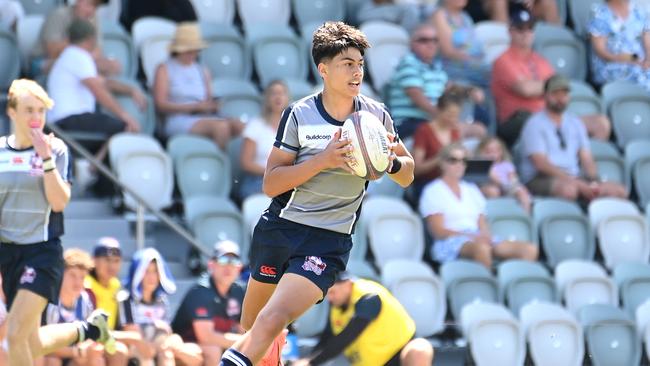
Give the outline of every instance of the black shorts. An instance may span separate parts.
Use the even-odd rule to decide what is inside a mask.
[[[56,125],[65,131],[72,132],[96,133],[105,137],[99,140],[86,140],[82,139],[81,144],[93,153],[97,153],[106,142],[115,134],[125,131],[126,125],[124,122],[110,115],[98,111],[93,113],[83,113],[66,117],[56,122]]]
[[[319,287],[325,296],[328,290],[333,284],[339,272],[345,270],[352,245],[352,240],[350,235],[296,223],[279,217],[267,210],[259,220],[254,230],[251,248],[251,272],[254,279],[264,283],[277,284],[284,273],[293,273],[307,278]]]
[[[0,243],[0,271],[2,275],[2,285],[7,302],[7,308],[9,309],[19,289],[25,289],[44,297],[51,303],[58,303],[59,293],[64,269],[63,250],[59,239],[55,238],[45,242],[24,245],[16,244]]]

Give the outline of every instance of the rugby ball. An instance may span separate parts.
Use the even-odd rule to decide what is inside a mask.
[[[389,145],[390,141],[386,130],[384,126],[377,116],[367,111],[358,111],[351,114],[345,121],[342,127],[341,139],[350,138],[353,149],[348,155],[354,159],[347,164],[356,175],[367,180],[375,180],[380,178],[388,168],[389,164]]]

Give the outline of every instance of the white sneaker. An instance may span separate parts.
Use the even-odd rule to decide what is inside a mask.
[[[109,329],[108,324],[108,316],[106,312],[100,309],[95,309],[91,314],[86,321],[91,324],[97,327],[100,332],[100,336],[96,341],[104,345],[106,351],[110,354],[114,354],[116,350],[115,340],[112,334]]]

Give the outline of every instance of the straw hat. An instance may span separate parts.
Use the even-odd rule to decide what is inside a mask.
[[[207,47],[207,45],[202,38],[198,23],[192,22],[184,22],[178,24],[176,30],[173,40],[169,47],[170,51],[180,53],[184,52],[201,50]]]

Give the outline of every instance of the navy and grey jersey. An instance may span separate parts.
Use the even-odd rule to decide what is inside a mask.
[[[303,184],[273,198],[270,209],[280,217],[291,221],[310,226],[347,234],[351,234],[367,187],[367,181],[342,169],[338,168],[323,170]],[[294,103],[284,111],[278,129],[274,146],[282,150],[296,155],[295,164],[299,164],[321,152],[326,148],[335,133],[344,123],[335,119],[326,112],[322,102],[322,94],[318,93],[304,98]],[[365,110],[372,113],[381,120],[389,133],[394,133],[393,121],[384,104],[359,94],[354,101],[355,111]]]
[[[8,142],[8,136],[1,136],[0,141],[0,242],[16,244],[31,244],[43,242],[63,235],[63,214],[59,212],[53,212],[45,194],[42,160],[32,147],[24,149],[15,149]],[[70,181],[70,165],[68,149],[62,140],[55,138],[52,142],[52,157],[55,161],[56,167],[64,181]]]

